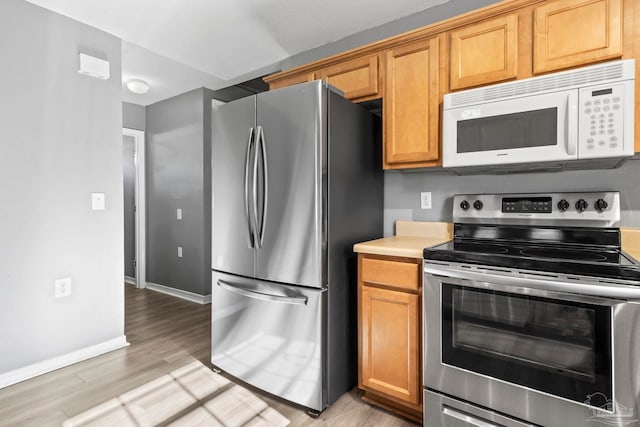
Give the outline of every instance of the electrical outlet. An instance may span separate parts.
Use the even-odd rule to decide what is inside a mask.
[[[59,298],[66,297],[71,295],[71,278],[64,278],[55,280],[54,285],[54,294],[55,298]]]
[[[183,256],[182,246],[177,248],[178,258],[182,258]]]
[[[421,209],[432,209],[432,205],[431,192],[421,192]]]

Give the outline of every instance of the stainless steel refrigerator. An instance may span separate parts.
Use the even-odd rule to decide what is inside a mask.
[[[380,237],[382,233],[383,188],[379,119],[360,106],[345,99],[320,80],[262,93],[213,108],[212,115],[212,361],[214,367],[256,387],[317,412],[321,411],[357,383],[356,271],[357,260],[352,251],[353,243]]]

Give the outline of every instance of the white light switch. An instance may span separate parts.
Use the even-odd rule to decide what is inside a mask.
[[[177,211],[177,220],[182,220],[182,209],[178,208]]]
[[[432,209],[431,192],[421,192],[421,209]]]
[[[177,249],[178,249],[177,251],[179,259],[180,258],[182,258],[183,254],[182,247],[178,247]]]
[[[104,210],[105,208],[105,194],[103,193],[91,193],[92,210]]]

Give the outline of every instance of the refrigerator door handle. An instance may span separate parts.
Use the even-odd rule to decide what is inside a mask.
[[[261,208],[261,218],[258,230],[258,247],[262,247],[264,239],[265,226],[268,202],[268,164],[266,150],[266,144],[264,136],[263,127],[258,125],[258,146],[256,149],[256,153],[259,147],[260,154],[262,159],[262,180],[263,184],[262,191],[263,189]]]
[[[294,297],[277,295],[276,295],[254,291],[241,287],[235,285],[226,281],[220,279],[216,282],[218,286],[230,292],[243,296],[256,299],[279,302],[296,305],[306,305],[309,299],[305,296]]]
[[[249,184],[250,179],[249,172],[249,164],[254,138],[254,128],[251,127],[246,151],[244,177],[244,203],[245,217],[247,225],[247,243],[249,248],[252,249],[255,247],[253,226],[252,228],[251,218],[249,210],[250,199]]]
[[[259,164],[258,166],[259,149],[261,142],[260,136],[261,134],[262,126],[257,126],[255,133],[255,139],[256,143],[254,155],[253,160],[253,199],[252,208],[253,212],[255,236],[255,248],[261,248],[261,244],[259,236],[259,230],[260,226],[258,216],[258,188],[259,190],[258,172]]]

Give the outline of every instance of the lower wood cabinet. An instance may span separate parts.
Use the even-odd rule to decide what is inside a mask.
[[[422,418],[421,297],[421,259],[399,258],[364,254],[359,254],[358,302],[359,350],[359,386],[365,393],[363,399],[418,421]]]

